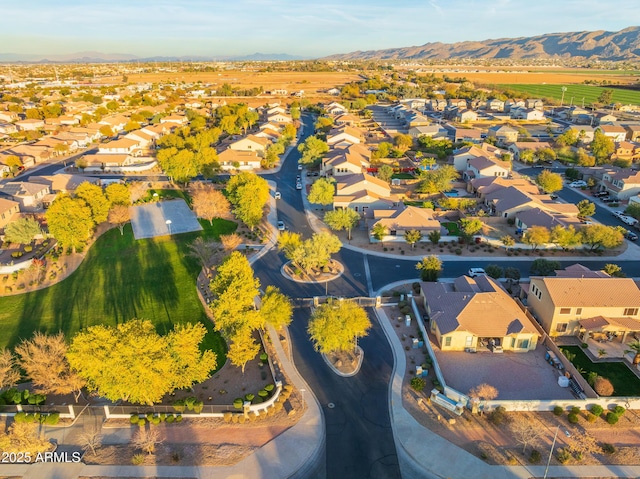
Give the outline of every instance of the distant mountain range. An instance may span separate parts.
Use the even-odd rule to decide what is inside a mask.
[[[250,55],[238,56],[229,55],[205,56],[201,55],[191,56],[165,56],[143,57],[130,54],[112,53],[106,54],[101,52],[91,51],[70,54],[50,55],[20,54],[12,53],[0,53],[0,62],[9,63],[19,62],[32,63],[98,63],[121,62],[161,62],[184,61],[283,61],[302,60],[306,58],[302,57],[290,55],[282,53],[278,54],[260,53],[255,53]]]
[[[323,60],[414,60],[462,58],[475,59],[539,59],[550,58],[567,59],[571,58],[594,59],[615,61],[640,59],[640,27],[634,26],[616,32],[598,31],[589,32],[553,33],[530,37],[493,39],[481,41],[468,41],[449,44],[437,42],[411,47],[366,51],[359,51],[328,56]]]

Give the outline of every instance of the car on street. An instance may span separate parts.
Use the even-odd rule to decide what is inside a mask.
[[[630,216],[624,215],[620,215],[618,218],[624,223],[630,226],[635,224],[637,221],[636,219]]]
[[[577,180],[579,181],[574,181],[569,184],[569,186],[573,188],[586,187],[587,185],[587,183],[586,182],[582,180]]]
[[[625,236],[628,240],[632,241],[636,241],[638,239],[638,235],[635,233],[627,230],[626,234],[625,232]]]
[[[486,273],[484,269],[483,268],[479,268],[475,267],[477,268],[470,268],[467,274],[468,274],[469,277],[474,278],[477,276],[486,275]]]
[[[285,229],[285,225],[283,221],[278,221],[277,223],[277,227],[279,231],[284,231]]]
[[[593,194],[594,197],[604,197],[609,196],[609,193],[606,191],[601,191]]]
[[[302,189],[302,185],[299,181],[297,184],[296,182],[296,188],[297,190],[301,190]]]
[[[302,165],[300,164],[298,164],[298,167],[297,167],[300,172],[302,169]]]
[[[274,195],[274,196],[276,200],[281,199],[281,193],[278,191],[276,191]]]

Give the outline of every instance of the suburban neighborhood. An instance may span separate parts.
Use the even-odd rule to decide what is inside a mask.
[[[483,50],[482,56],[451,43],[447,54],[436,43],[418,47],[425,51],[362,51],[313,59],[221,56],[96,59],[94,51],[72,60],[0,57],[0,418],[0,476],[15,478],[155,477],[428,478],[640,477],[640,180],[640,102],[638,64],[630,57],[607,59],[609,49],[579,56],[564,52],[550,57]],[[621,51],[627,45],[617,37],[607,43]],[[489,39],[473,48],[497,48]],[[622,32],[640,37],[640,30],[632,26]]]

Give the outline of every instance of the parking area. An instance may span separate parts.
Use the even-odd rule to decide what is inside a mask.
[[[496,387],[499,392],[498,399],[510,400],[551,399],[572,399],[573,395],[569,389],[558,386],[559,371],[545,361],[546,348],[539,344],[535,351],[524,353],[515,353],[505,352],[501,354],[496,354],[486,351],[476,353],[456,352],[442,352],[436,347],[436,356],[445,379],[447,385],[465,394],[472,388],[482,383],[486,383]]]
[[[192,210],[188,206],[184,200],[180,199],[175,199],[168,201],[164,201],[130,207],[130,213],[132,226],[135,239],[141,239],[190,232],[195,231],[199,231],[203,229]]]

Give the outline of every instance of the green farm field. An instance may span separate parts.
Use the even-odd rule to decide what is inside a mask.
[[[534,97],[545,98],[561,99],[563,85],[567,89],[564,96],[564,104],[569,105],[573,96],[573,105],[582,105],[583,97],[585,106],[597,101],[603,90],[608,88],[613,90],[613,102],[624,104],[640,104],[640,91],[636,91],[588,85],[581,85],[539,84],[501,84],[497,87],[504,89],[509,89],[526,93]]]

